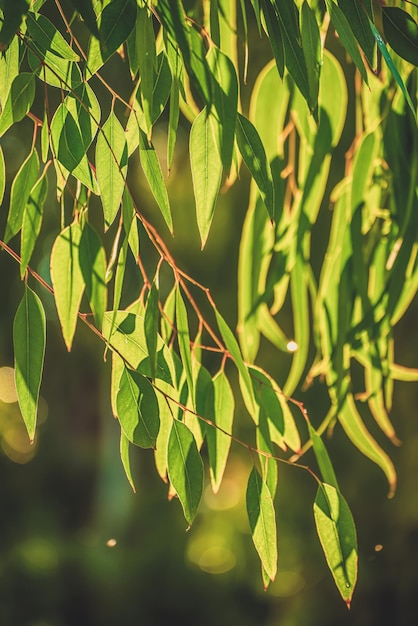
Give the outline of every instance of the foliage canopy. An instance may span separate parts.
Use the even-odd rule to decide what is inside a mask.
[[[418,371],[395,363],[394,328],[408,308],[418,288],[417,203],[418,156],[416,126],[418,31],[416,5],[397,1],[386,7],[369,0],[222,0],[197,2],[129,0],[73,1],[65,11],[59,2],[3,0],[0,36],[0,138],[29,116],[33,123],[33,141],[13,180],[7,178],[7,164],[0,149],[0,197],[9,208],[0,247],[16,260],[25,287],[14,321],[15,379],[20,408],[30,439],[34,439],[46,340],[46,326],[42,295],[44,288],[53,294],[65,344],[71,351],[78,318],[97,334],[112,362],[110,405],[121,426],[120,456],[129,481],[134,486],[129,454],[130,445],[154,449],[156,470],[181,503],[187,523],[191,525],[199,509],[206,466],[214,493],[219,490],[233,440],[249,448],[253,463],[246,491],[248,520],[266,588],[277,572],[276,495],[280,462],[304,468],[319,485],[312,512],[326,560],[343,599],[349,607],[357,578],[356,529],[322,437],[339,423],[353,444],[384,471],[392,495],[397,481],[393,462],[368,429],[364,416],[366,408],[389,440],[399,443],[390,418],[394,380],[418,381]],[[208,239],[219,193],[236,184],[243,161],[251,176],[249,200],[239,251],[237,336],[231,329],[208,290],[180,268],[170,252],[166,230],[175,235],[166,175],[153,141],[156,124],[165,125],[167,170],[171,169],[181,115],[190,125],[189,153],[197,222],[202,249]],[[270,41],[273,59],[257,74],[247,111],[240,98],[252,60],[248,32],[254,27]],[[55,206],[57,235],[50,254],[50,272],[42,274],[31,265],[46,207]],[[323,378],[329,395],[329,413],[321,420],[292,397],[300,383]],[[130,184],[130,170],[137,157],[165,224],[157,228],[146,216]],[[280,384],[258,364],[261,337],[293,357],[289,373]],[[319,213],[329,199],[332,206],[329,235],[320,270],[312,266],[311,251]],[[330,177],[332,155],[345,128],[353,137],[344,174],[336,184]],[[134,257],[142,276],[134,298],[122,307],[125,271],[129,257]],[[239,441],[233,434],[235,404],[252,419],[253,441]],[[128,99],[104,79],[107,63],[118,63],[132,92]],[[356,67],[353,81],[335,54],[341,43]],[[319,472],[299,461],[312,446]],[[281,319],[291,303],[292,331],[285,331]],[[217,369],[207,369],[207,354],[217,355]],[[352,374],[353,367],[362,372],[364,391]],[[231,384],[234,364],[240,389]],[[57,187],[54,202],[48,189]]]

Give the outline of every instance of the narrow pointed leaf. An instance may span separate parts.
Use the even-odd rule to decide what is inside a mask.
[[[190,339],[188,321],[187,312],[180,290],[179,285],[176,290],[176,320],[178,337],[178,341],[180,353],[183,364],[185,370],[187,383],[190,395],[194,399],[194,393],[195,383],[193,373],[191,356]]]
[[[96,322],[101,329],[104,312],[106,308],[106,286],[105,282],[106,266],[106,258],[104,248],[99,236],[94,228],[88,223],[86,223],[81,236],[79,250],[79,263],[86,289],[86,293]]]
[[[125,42],[135,25],[137,8],[135,0],[112,0],[104,9],[101,15],[99,31],[100,31],[100,48],[104,62]]]
[[[398,7],[384,7],[382,9],[383,26],[385,35],[392,49],[400,56],[416,66],[418,66],[418,24],[410,14]]]
[[[321,474],[323,481],[328,484],[339,490],[338,484],[334,469],[330,458],[328,452],[322,439],[308,421],[309,433],[315,455]]]
[[[343,12],[347,19],[357,40],[365,54],[370,67],[373,67],[376,43],[372,31],[371,31],[366,10],[368,9],[364,5],[362,0],[338,0],[338,5]]]
[[[28,156],[17,173],[12,184],[11,190],[9,212],[7,220],[5,236],[4,237],[6,243],[20,231],[22,225],[24,210],[29,198],[31,191],[37,180],[39,165],[39,157],[35,148]]]
[[[227,433],[232,433],[232,427],[234,415],[234,397],[228,380],[224,372],[220,370],[213,380],[213,405],[211,406],[207,415],[221,430],[215,427],[208,426],[206,430],[206,435],[209,457],[209,465],[211,482],[213,493],[217,493],[221,485],[222,480],[228,457],[231,444],[231,437]]]
[[[42,377],[46,338],[46,321],[44,309],[38,296],[26,285],[24,294],[16,313],[13,326],[13,336],[16,389],[20,408],[31,442],[34,440],[36,424],[40,385]]]
[[[29,12],[27,18],[27,25],[28,33],[35,42],[38,48],[44,52],[48,50],[52,53],[64,59],[72,61],[80,61],[79,55],[75,52],[64,38],[61,33],[48,18],[40,14]]]
[[[20,26],[24,15],[28,12],[29,4],[28,0],[5,0],[2,4],[3,18],[2,25],[0,31],[0,52],[6,50]]]
[[[138,372],[124,367],[119,383],[119,387],[116,400],[117,414],[121,424],[122,429],[129,441],[142,448],[150,448],[155,447],[160,424],[158,402],[153,388],[147,379]]]
[[[156,365],[157,361],[157,345],[159,322],[159,291],[155,279],[148,294],[145,311],[144,325],[146,341],[149,355],[151,378],[155,378]]]
[[[237,341],[229,327],[219,312],[215,311],[218,326],[225,344],[226,348],[230,354],[238,370],[240,379],[241,390],[243,394],[243,398],[247,408],[251,416],[255,421],[256,417],[256,405],[252,383],[248,368],[246,366],[243,360],[239,346]]]
[[[51,124],[51,144],[53,152],[61,164],[71,173],[80,163],[85,153],[81,130],[76,120],[64,102],[57,109],[53,117]]]
[[[0,137],[14,124],[23,119],[30,109],[33,103],[35,95],[35,76],[31,73],[23,72],[14,78],[6,101],[0,117]]]
[[[231,166],[234,143],[237,112],[238,100],[238,81],[234,65],[227,55],[222,52],[217,47],[212,46],[207,57],[209,67],[213,77],[213,102],[219,122],[220,148],[220,152],[223,166],[228,176]]]
[[[130,444],[129,440],[121,428],[120,449],[120,455],[122,463],[127,479],[131,486],[134,493],[136,493],[136,490],[133,478],[129,452]]]
[[[314,514],[317,531],[327,562],[339,592],[349,608],[357,578],[357,568],[358,558],[356,532],[354,522],[349,507],[340,492],[334,487],[323,482],[318,489],[314,505]]]
[[[168,195],[161,168],[157,154],[153,146],[149,144],[146,134],[139,128],[139,153],[141,165],[151,190],[167,225],[172,234],[173,228],[172,219]]]
[[[82,233],[81,226],[75,222],[60,233],[54,243],[51,254],[51,277],[56,305],[64,339],[68,351],[70,351],[76,327],[78,313],[85,286],[79,259],[79,250]]]
[[[349,22],[344,14],[337,4],[332,0],[326,0],[327,8],[331,18],[331,20],[344,46],[355,64],[359,70],[362,77],[366,84],[368,84],[368,80],[367,71],[365,67],[358,48],[358,45]]]
[[[168,447],[168,469],[169,479],[179,497],[184,513],[186,521],[191,525],[196,515],[201,498],[203,489],[203,464],[192,433],[186,425],[177,420],[173,420]]]
[[[255,466],[250,475],[247,487],[246,498],[246,504],[248,517],[253,541],[260,558],[262,565],[270,579],[274,581],[277,571],[277,561],[278,557],[277,546],[277,534],[275,513],[273,501],[269,490],[266,484],[262,479]]]
[[[194,192],[195,196],[197,221],[203,249],[206,242],[209,232],[221,183],[222,171],[222,163],[215,135],[216,130],[215,121],[207,112],[205,107],[196,118],[193,123],[190,135],[190,157]]]
[[[257,185],[264,203],[271,219],[274,220],[274,190],[269,163],[267,160],[265,150],[257,131],[251,122],[238,112],[237,125],[237,141],[239,149],[244,161],[247,166]]]
[[[97,25],[96,16],[93,7],[92,0],[70,0],[73,5],[79,13],[83,19],[86,25],[92,34],[97,38],[99,38],[99,33]]]
[[[105,220],[106,231],[114,221],[120,205],[125,184],[128,160],[128,154],[126,141],[123,129],[119,121],[112,110],[102,128],[102,132],[98,136],[96,146],[96,169],[98,185],[99,185]]]
[[[44,204],[47,196],[48,188],[48,181],[45,170],[41,177],[34,186],[30,194],[25,208],[22,222],[21,243],[21,258],[20,271],[22,279],[25,274],[29,262],[38,236],[41,228]]]

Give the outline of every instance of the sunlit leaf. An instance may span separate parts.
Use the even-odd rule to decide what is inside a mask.
[[[257,131],[251,122],[238,112],[237,125],[237,141],[239,149],[244,161],[258,186],[262,198],[272,221],[275,217],[274,212],[274,189],[272,181],[270,167],[266,157],[265,150]]]
[[[196,118],[193,123],[190,135],[190,156],[194,193],[196,201],[196,212],[198,225],[203,249],[206,242],[211,224],[220,187],[222,174],[222,163],[216,138],[217,124],[205,107]]]
[[[262,479],[255,466],[250,475],[247,486],[246,499],[247,512],[253,541],[263,566],[271,580],[274,580],[277,572],[277,561],[278,557],[277,546],[277,534],[275,512],[273,501],[269,490],[266,484]]]
[[[13,181],[11,189],[9,210],[4,238],[7,242],[18,233],[21,228],[22,224],[25,207],[28,201],[31,191],[37,180],[39,165],[39,159],[36,149],[33,149],[19,169]]]
[[[96,167],[97,179],[101,194],[105,221],[105,229],[109,228],[116,216],[120,205],[125,184],[127,170],[128,156],[127,145],[122,126],[113,111],[111,111],[98,136],[96,146]]]
[[[33,103],[35,95],[35,76],[31,73],[21,72],[12,82],[8,96],[3,108],[0,118],[0,137],[14,124],[23,119],[30,109]]]
[[[176,319],[178,342],[181,357],[185,371],[188,388],[192,399],[194,397],[194,393],[195,383],[193,373],[191,355],[190,338],[187,312],[180,290],[179,285],[176,290]]]
[[[173,420],[168,447],[168,472],[169,478],[178,496],[183,508],[185,519],[191,525],[196,515],[202,494],[203,488],[203,464],[195,442],[193,435],[187,426],[177,420]]]
[[[72,61],[80,61],[79,55],[75,52],[64,38],[61,33],[48,18],[43,15],[29,12],[27,18],[27,26],[28,32],[36,44],[39,49],[43,52],[49,51],[54,54],[64,59]]]
[[[318,534],[327,562],[335,581],[336,585],[348,607],[350,607],[352,597],[357,579],[357,566],[358,558],[356,533],[353,519],[349,507],[340,492],[334,487],[325,483],[320,483],[314,505],[314,516]]]
[[[155,279],[151,286],[148,296],[145,309],[144,326],[145,334],[149,356],[151,378],[155,378],[156,365],[157,359],[157,345],[159,322],[159,290]]]
[[[171,233],[173,228],[170,206],[168,195],[161,168],[157,154],[153,146],[149,142],[144,132],[139,128],[139,154],[142,168],[149,184],[151,190]]]
[[[212,489],[215,494],[220,488],[231,444],[232,427],[234,415],[234,397],[229,383],[224,371],[220,371],[213,380],[213,398],[210,399],[210,407],[207,415],[219,428],[209,426],[206,430],[206,435],[209,457],[209,466]]]
[[[152,386],[146,378],[138,372],[124,367],[119,383],[119,387],[116,400],[117,410],[117,414],[123,431],[129,441],[142,448],[150,448],[155,446],[160,424],[158,402]]]
[[[151,372],[147,345],[144,326],[144,311],[142,307],[141,314],[123,310],[117,311],[115,318],[113,312],[105,312],[103,320],[102,332],[104,337],[109,343],[110,347],[117,351],[118,354],[123,357],[129,367],[138,370],[143,376],[151,377]],[[172,379],[169,366],[170,358],[170,354],[167,348],[163,343],[161,337],[158,337],[157,348],[157,363],[155,377],[164,380],[169,383],[172,383]]]
[[[64,339],[67,349],[71,350],[80,305],[85,286],[79,258],[79,250],[82,231],[80,224],[75,222],[60,233],[56,239],[51,252],[51,277],[56,305]]]
[[[53,117],[51,124],[51,143],[52,149],[57,158],[64,167],[70,172],[74,170],[83,158],[85,151],[80,127],[73,115],[68,109],[65,103],[62,103],[57,109]]]
[[[133,478],[129,452],[130,444],[129,440],[121,428],[120,447],[120,455],[123,467],[125,471],[126,476],[135,494],[136,490]]]
[[[0,145],[0,203],[1,205],[3,199],[5,188],[6,176],[5,163],[3,151]]]
[[[338,484],[333,465],[329,456],[328,452],[322,439],[308,421],[309,433],[317,462],[321,473],[322,479],[327,484],[332,486],[337,490],[339,490]]]
[[[86,293],[96,322],[101,329],[104,312],[106,308],[106,287],[105,283],[106,265],[106,258],[105,251],[99,236],[94,228],[88,222],[84,226],[79,245],[79,263],[86,289]]]
[[[217,47],[212,46],[207,56],[208,64],[214,80],[213,85],[213,106],[215,107],[219,123],[218,129],[220,145],[220,153],[223,166],[228,176],[230,170],[234,144],[237,111],[238,99],[238,84],[237,77],[234,65],[227,55],[223,54]]]
[[[25,284],[25,292],[17,310],[13,325],[13,339],[16,389],[20,408],[31,442],[34,440],[40,387],[42,377],[46,338],[46,321],[45,314],[40,298]]]
[[[256,421],[256,406],[253,388],[250,376],[249,371],[244,362],[237,341],[229,327],[217,309],[215,312],[217,323],[226,347],[238,370],[239,374],[241,389],[246,406],[252,418]]]
[[[21,263],[20,267],[21,277],[25,275],[26,269],[31,257],[38,236],[41,228],[44,204],[46,200],[48,189],[48,180],[45,170],[40,178],[34,186],[31,191],[27,202],[24,211],[22,223],[21,244]]]

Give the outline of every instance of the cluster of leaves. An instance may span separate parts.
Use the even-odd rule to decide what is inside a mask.
[[[3,0],[0,39],[0,137],[28,115],[34,121],[34,140],[11,185],[7,224],[0,246],[17,260],[26,287],[13,324],[16,385],[23,418],[33,441],[46,340],[46,321],[41,298],[27,285],[30,275],[54,295],[65,344],[70,351],[79,317],[101,338],[112,355],[111,405],[121,427],[120,454],[128,479],[133,484],[129,453],[130,444],[154,449],[156,470],[180,501],[188,524],[195,518],[203,490],[204,471],[201,450],[205,441],[212,490],[218,492],[231,447],[235,400],[227,372],[230,361],[236,366],[243,403],[254,423],[255,443],[249,447],[254,463],[247,485],[247,511],[254,544],[260,557],[265,586],[276,577],[277,545],[274,499],[278,482],[278,461],[293,463],[312,445],[322,478],[306,467],[319,484],[313,513],[325,556],[343,600],[350,605],[357,574],[356,531],[321,435],[338,421],[354,444],[385,471],[392,492],[396,481],[394,465],[366,428],[357,404],[366,402],[378,425],[393,442],[398,441],[389,417],[394,379],[418,380],[418,372],[394,363],[393,329],[408,307],[418,287],[416,228],[417,193],[416,78],[418,27],[411,13],[398,6],[382,8],[384,35],[397,55],[392,58],[380,33],[371,0],[324,1],[260,0],[249,2],[258,29],[269,37],[274,57],[256,79],[248,115],[242,113],[239,90],[241,56],[247,71],[249,18],[245,1],[225,0],[197,3],[186,11],[181,1],[104,0],[93,3],[73,0],[74,14],[70,20],[56,0],[54,23],[44,13],[51,3]],[[153,128],[167,108],[167,167],[172,164],[180,112],[190,121],[190,158],[198,226],[203,248],[208,238],[220,187],[234,184],[243,161],[252,175],[250,199],[240,247],[238,342],[208,291],[178,268],[162,238],[140,210],[126,180],[131,156],[136,155],[170,232],[173,228],[170,203],[159,159],[152,142]],[[318,278],[310,264],[312,231],[325,196],[333,150],[340,140],[347,113],[347,85],[341,66],[323,44],[335,30],[364,80],[356,85],[356,135],[346,174],[332,193],[333,211],[329,243]],[[40,232],[50,181],[55,178],[62,225],[51,252],[49,282],[29,266]],[[325,377],[330,399],[330,412],[315,431],[302,404],[290,398],[302,378]],[[255,363],[261,334],[280,350],[295,352],[284,389]],[[99,71],[116,53],[125,59],[125,70],[134,87],[128,104],[106,84]],[[133,255],[143,275],[137,298],[122,310],[120,304],[128,255]],[[159,256],[152,277],[141,260],[139,236],[149,239]],[[291,342],[278,323],[289,293],[292,304],[294,337]],[[104,83],[111,97],[110,111],[104,121],[92,78]],[[353,359],[364,369],[365,393],[355,394],[350,373]],[[92,224],[90,206],[96,195],[102,203],[101,233]],[[308,435],[304,444],[289,404],[293,403],[306,419]],[[220,355],[218,372],[209,372],[203,364],[207,351]],[[43,84],[43,115],[34,114],[35,90]],[[5,191],[5,163],[0,149],[0,198]],[[203,293],[211,313],[204,315],[193,293]],[[170,274],[170,289],[160,290],[161,270]],[[386,62],[378,77],[365,68],[381,68],[376,46]],[[115,110],[122,104],[129,115],[123,126]],[[87,49],[80,44],[77,35],[89,31]],[[311,343],[317,348],[314,363],[307,362]],[[241,12],[242,35],[237,33],[237,3]],[[9,244],[20,233],[20,253]],[[80,312],[83,296],[92,313]]]

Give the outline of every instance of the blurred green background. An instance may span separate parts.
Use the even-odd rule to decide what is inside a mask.
[[[245,488],[252,461],[247,451],[234,444],[223,487],[215,498],[207,485],[199,514],[188,533],[179,502],[167,500],[167,486],[157,477],[151,451],[133,450],[132,457],[137,494],[133,494],[119,460],[119,426],[112,416],[109,397],[110,366],[103,362],[103,344],[79,323],[72,353],[66,354],[51,296],[32,282],[47,310],[47,348],[38,434],[35,445],[30,447],[11,384],[13,318],[23,290],[16,263],[2,251],[0,255],[0,477],[0,624],[7,626],[97,626],[150,624],[270,626],[387,626],[410,626],[418,617],[418,455],[417,384],[396,383],[392,417],[403,446],[395,449],[369,425],[373,433],[395,460],[400,482],[395,498],[387,500],[387,486],[381,471],[354,449],[337,426],[328,448],[357,525],[359,548],[359,578],[351,610],[347,611],[328,571],[315,530],[312,509],[316,485],[306,472],[280,464],[277,503],[279,546],[279,574],[267,592],[263,591],[259,560],[252,544],[245,511]],[[188,160],[188,124],[184,121],[178,137],[174,166],[168,184],[175,225],[175,238],[165,238],[179,265],[208,288],[231,326],[235,326],[238,245],[248,200],[249,180],[245,172],[229,192],[221,196],[206,249],[200,252]],[[2,138],[9,185],[30,147],[32,124],[26,119]],[[59,211],[52,187],[48,209],[33,266],[47,277],[51,245],[59,229]],[[395,333],[398,362],[416,367],[417,306],[415,302]],[[129,175],[140,208],[160,229],[164,228],[134,158]],[[305,392],[299,390],[294,397],[304,402],[314,424],[319,424],[327,409],[326,390],[317,382]],[[248,103],[254,79],[270,55],[266,42],[255,37],[250,48],[250,77],[241,94],[245,107]],[[279,353],[266,342],[262,344],[260,363],[281,383],[290,365],[289,356]],[[131,85],[121,59],[116,56],[102,72],[116,90],[128,98]],[[344,155],[352,139],[353,119],[350,113],[343,139],[334,157],[333,174],[336,183],[344,168]],[[329,233],[326,204],[314,233],[318,268]],[[132,261],[125,286],[124,299],[130,303],[140,292],[139,274]],[[237,405],[235,434],[245,439],[248,434],[241,407]],[[157,128],[153,139],[164,161],[165,120]],[[140,250],[146,266],[153,267],[153,253],[143,236]],[[3,234],[9,200],[7,193],[0,212],[0,230]],[[103,90],[102,119],[106,117],[110,100]],[[344,54],[335,42],[334,51],[344,63]],[[354,70],[345,64],[350,85]],[[283,325],[291,330],[290,319],[282,318]],[[309,453],[303,461],[315,463]],[[91,210],[101,213],[98,202]]]

